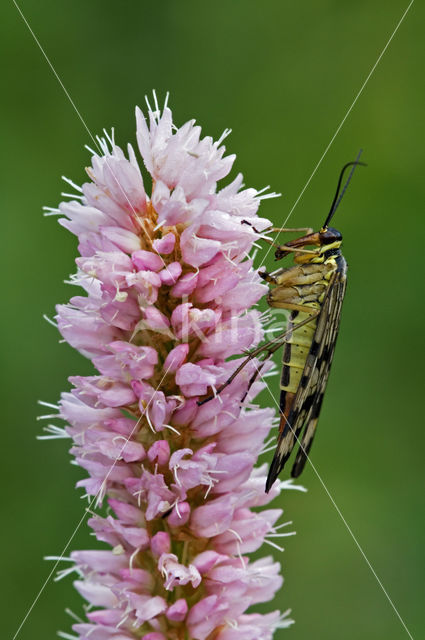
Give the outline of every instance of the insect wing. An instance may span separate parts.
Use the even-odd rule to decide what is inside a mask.
[[[334,273],[330,283],[317,320],[317,325],[298,389],[286,424],[280,436],[275,454],[270,468],[266,486],[267,492],[284,466],[301,434],[303,427],[307,424],[304,435],[291,475],[295,477],[301,473],[313,439],[318,419],[332,359],[339,326],[343,298],[345,293],[346,284],[345,267]]]
[[[322,343],[316,363],[316,367],[318,371],[318,383],[310,413],[291,473],[291,477],[298,477],[303,470],[313,441],[325,392],[333,357],[340,324],[342,305],[345,293],[346,285],[346,275],[337,273],[333,288],[332,294],[329,305],[329,317]]]

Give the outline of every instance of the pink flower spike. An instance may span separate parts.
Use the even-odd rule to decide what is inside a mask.
[[[255,230],[266,231],[270,222],[256,215],[261,199],[254,188],[244,188],[241,173],[221,187],[219,181],[230,173],[235,157],[226,153],[222,138],[215,142],[191,119],[178,128],[167,105],[161,108],[154,93],[153,103],[144,114],[137,108],[137,142],[148,178],[144,180],[135,152],[130,145],[125,153],[109,135],[99,141],[101,151],[92,157],[81,201],[62,202],[60,224],[77,236],[79,253],[74,281],[82,291],[57,308],[57,324],[64,339],[92,362],[94,374],[68,378],[72,389],[62,394],[58,415],[72,441],[71,454],[85,472],[76,485],[93,498],[88,524],[103,550],[73,551],[71,557],[77,576],[75,587],[87,605],[73,631],[80,640],[271,640],[275,629],[291,624],[278,613],[245,613],[258,603],[271,600],[282,585],[279,564],[269,557],[252,560],[249,555],[265,543],[278,548],[280,510],[265,507],[291,484],[277,483],[265,494],[267,464],[257,465],[258,453],[267,449],[275,412],[255,405],[255,397],[265,384],[261,377],[273,366],[266,362],[255,384],[249,385],[259,363],[254,359],[210,402],[197,404],[218,390],[243,360],[245,351],[257,347],[264,337],[263,315],[252,307],[269,290],[254,268],[249,255],[258,236]]]

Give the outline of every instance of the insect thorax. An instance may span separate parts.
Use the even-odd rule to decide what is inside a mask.
[[[294,309],[302,312],[305,306],[307,311],[311,308],[319,309],[333,272],[337,269],[336,256],[332,255],[327,258],[322,254],[315,259],[321,258],[321,262],[314,262],[310,259],[308,263],[303,255],[303,262],[286,269],[280,270],[274,273],[274,285],[270,288],[267,299],[270,306],[279,308]]]

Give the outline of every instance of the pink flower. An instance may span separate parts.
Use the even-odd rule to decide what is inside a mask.
[[[253,360],[217,398],[199,407],[196,401],[221,385],[241,361],[243,351],[257,345],[263,338],[261,315],[250,308],[266,291],[248,256],[256,233],[241,220],[252,221],[259,230],[268,227],[268,221],[256,216],[261,197],[255,189],[242,189],[241,175],[219,191],[217,182],[228,175],[236,157],[226,156],[223,142],[201,137],[201,128],[191,121],[176,129],[168,106],[160,112],[155,100],[155,109],[148,108],[147,118],[137,109],[137,142],[152,183],[146,190],[134,149],[128,146],[128,158],[111,137],[101,141],[101,155],[94,155],[88,173],[91,181],[82,186],[80,201],[62,202],[60,223],[78,237],[80,254],[74,280],[85,292],[57,308],[58,327],[65,339],[93,362],[97,375],[70,378],[73,390],[62,395],[59,416],[67,422],[66,431],[73,441],[72,454],[89,475],[78,483],[99,506],[106,496],[110,510],[88,520],[97,538],[112,548],[104,551],[75,551],[72,556],[79,577],[74,586],[89,604],[86,622],[73,626],[80,639],[114,640],[182,638],[228,640],[269,640],[277,627],[291,624],[276,612],[265,615],[245,612],[254,604],[271,600],[282,584],[278,564],[268,557],[252,562],[246,555],[258,549],[270,534],[275,536],[281,509],[256,510],[278,496],[284,483],[276,483],[269,495],[264,492],[266,468],[254,466],[274,420],[274,412],[252,404],[264,384],[257,380],[246,394],[256,364]]]

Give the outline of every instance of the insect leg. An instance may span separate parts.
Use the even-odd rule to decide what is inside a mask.
[[[279,342],[278,344],[270,348],[266,356],[259,366],[258,366],[253,374],[249,380],[247,389],[241,399],[241,403],[243,402],[248,394],[251,387],[254,383],[257,378],[261,373],[261,371],[266,363],[277,350],[282,346],[282,342]]]
[[[257,230],[251,223],[246,220],[242,220],[241,223],[251,226],[256,233],[260,235],[264,233],[268,233],[293,232],[303,232],[306,234],[312,233],[313,229],[308,227],[296,228],[277,228],[273,227],[266,229],[262,232]]]
[[[283,245],[279,245],[269,238],[268,238],[262,234],[269,233],[275,233],[286,232],[291,233],[300,232],[304,232],[304,234],[309,234],[313,232],[312,228],[272,228],[266,229],[262,232],[258,230],[249,222],[245,220],[242,220],[242,224],[249,225],[257,234],[261,236],[261,239],[277,249],[283,250]],[[310,254],[318,252],[311,250],[299,249],[288,247],[284,244],[284,250],[288,253],[293,252]]]
[[[314,318],[318,315],[319,311],[315,309],[311,309],[309,317],[294,325],[288,330],[285,331],[270,341],[248,353],[247,357],[245,359],[226,381],[216,390],[216,394],[209,396],[203,400],[196,403],[200,406],[213,399],[217,395],[218,395],[227,387],[252,359],[264,353],[267,354],[265,360],[273,354],[284,343],[286,338],[299,328],[310,322]],[[302,310],[307,310],[304,306]]]

